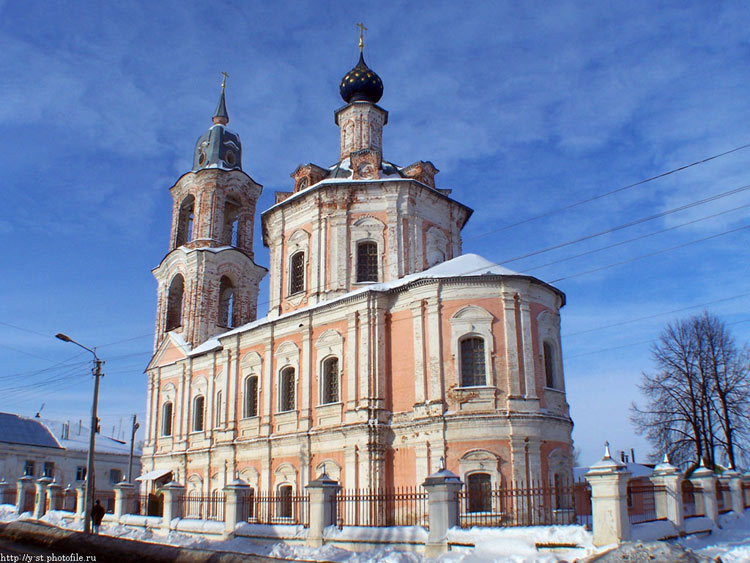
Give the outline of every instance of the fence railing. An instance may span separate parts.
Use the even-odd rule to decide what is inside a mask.
[[[163,496],[152,494],[147,494],[145,495],[136,495],[135,502],[134,513],[144,516],[163,516]]]
[[[181,500],[183,507],[182,513],[185,518],[220,521],[224,521],[225,508],[226,500],[224,494],[216,494],[209,496],[202,496],[189,494],[182,497]]]
[[[683,515],[686,518],[700,516],[704,516],[704,510],[702,504],[702,499],[698,502],[698,498],[702,493],[702,488],[693,485],[688,481],[683,481],[682,486],[682,493]]]
[[[6,487],[2,490],[0,490],[0,504],[15,504],[17,494],[15,485],[11,485]]]
[[[253,494],[241,500],[242,519],[248,522],[262,524],[293,524],[308,527],[309,523],[309,495],[279,494]]]
[[[115,499],[114,491],[110,490],[95,490],[94,495],[94,501],[99,500],[101,505],[105,508],[105,512],[110,514],[114,513],[114,509]]]
[[[656,507],[656,495],[666,494],[666,487],[661,485],[657,486],[645,483],[640,483],[636,482],[629,485],[627,491],[628,515],[631,524],[653,521],[657,520]]]
[[[471,489],[458,492],[460,527],[498,527],[571,524],[577,522],[575,490],[574,484],[559,484],[552,485],[539,481],[533,481],[529,484],[521,482],[511,482],[506,486],[495,489]]]
[[[360,489],[341,490],[333,500],[335,519],[339,528],[346,526],[421,526],[427,528],[429,523],[428,512],[428,493],[419,487],[404,487],[372,491]]]

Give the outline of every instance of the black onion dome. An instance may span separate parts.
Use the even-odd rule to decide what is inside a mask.
[[[362,52],[356,66],[345,75],[340,84],[340,94],[344,101],[348,103],[359,101],[365,101],[377,103],[383,95],[383,84],[381,78],[372,70],[367,65],[364,60]]]

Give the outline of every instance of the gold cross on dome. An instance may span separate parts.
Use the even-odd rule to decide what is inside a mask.
[[[224,92],[226,85],[226,81],[229,76],[227,72],[222,72],[223,79],[222,80],[222,92]]]
[[[355,25],[360,29],[359,47],[362,52],[364,44],[363,39],[364,31],[366,31],[369,29],[364,26],[363,22],[361,22]]]

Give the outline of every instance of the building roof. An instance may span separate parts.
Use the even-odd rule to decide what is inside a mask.
[[[0,442],[25,445],[55,448],[62,448],[48,428],[38,419],[22,417],[18,415],[9,413],[0,413]]]

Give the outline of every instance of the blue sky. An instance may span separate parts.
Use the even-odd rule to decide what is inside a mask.
[[[384,158],[402,165],[429,159],[441,170],[436,181],[476,211],[464,231],[464,248],[499,263],[749,185],[750,147],[676,173],[560,212],[563,207],[750,143],[749,4],[701,2],[480,2],[328,3],[198,2],[0,2],[0,135],[3,139],[0,228],[4,248],[0,292],[0,410],[33,415],[44,402],[44,415],[69,420],[88,419],[92,387],[87,354],[51,337],[60,331],[99,351],[106,363],[99,407],[106,431],[127,426],[130,413],[145,418],[146,366],[152,347],[156,284],[150,272],[167,252],[171,210],[168,189],[190,167],[194,143],[210,124],[223,71],[230,73],[227,96],[231,128],[242,136],[244,170],[265,187],[257,209],[270,207],[274,191],[291,188],[290,173],[301,163],[333,164],[338,157],[338,134],[332,112],[342,105],[336,86],[357,60],[357,21],[367,24],[366,60],[382,77],[386,90],[380,104],[391,113],[384,134]],[[569,298],[563,313],[563,350],[568,397],[576,427],[573,435],[585,464],[599,458],[605,438],[644,459],[649,446],[633,432],[628,417],[641,372],[651,369],[649,345],[668,321],[707,308],[723,317],[741,343],[750,341],[749,222],[750,189],[504,266],[554,282]],[[638,237],[635,241],[537,269],[532,268]],[[267,267],[268,255],[256,234],[256,260]],[[268,296],[265,284],[261,290],[261,311]]]

